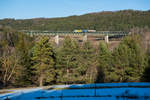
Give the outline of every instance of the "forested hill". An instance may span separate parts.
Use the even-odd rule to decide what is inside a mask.
[[[112,30],[119,31],[128,31],[133,28],[135,27],[144,28],[150,28],[150,10],[148,11],[142,11],[128,10],[124,10],[122,11],[118,11],[114,12],[108,11],[99,12],[95,13],[91,13],[79,16],[73,16],[58,18],[42,18],[26,19],[22,20],[8,19],[1,19],[0,22],[0,26],[9,26],[15,29],[20,30],[41,30],[60,31],[71,31],[75,29],[95,29],[99,31],[114,31]]]

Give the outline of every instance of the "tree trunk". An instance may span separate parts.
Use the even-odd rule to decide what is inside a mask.
[[[39,86],[42,87],[43,85],[43,75],[41,73],[39,80]]]

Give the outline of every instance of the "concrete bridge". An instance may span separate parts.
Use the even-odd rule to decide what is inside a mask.
[[[90,32],[92,33],[88,32],[84,33],[82,32],[76,33],[78,32],[64,31],[37,31],[33,30],[29,31],[28,30],[24,30],[23,32],[31,36],[44,36],[42,35],[49,36],[53,36],[54,38],[55,43],[58,44],[59,44],[60,36],[78,36],[82,37],[83,42],[84,41],[87,41],[88,39],[88,37],[93,36],[95,36],[98,40],[98,36],[99,36],[103,37],[106,42],[108,43],[109,41],[109,37],[115,37],[113,38],[118,37],[123,37],[130,34],[130,32],[120,31],[104,31]]]

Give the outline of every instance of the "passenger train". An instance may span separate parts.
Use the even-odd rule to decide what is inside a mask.
[[[90,32],[91,33],[92,32],[96,32],[96,30],[84,30],[78,29],[80,30],[77,29],[72,32],[77,33],[86,33]]]

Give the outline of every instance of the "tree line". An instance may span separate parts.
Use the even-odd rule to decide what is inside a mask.
[[[59,31],[72,31],[75,29],[94,29],[98,31],[129,31],[133,28],[146,28],[144,29],[150,28],[150,10],[146,11],[128,10],[123,10],[119,11],[113,11],[115,12],[110,11],[106,11],[94,13],[85,14],[80,16],[73,16],[58,18],[43,18],[25,19],[17,19],[19,20],[13,19],[1,19],[0,22],[0,26],[8,26],[18,30],[40,30]]]
[[[53,44],[48,37],[41,37],[40,40],[37,40],[33,37],[31,37],[9,28],[0,28],[0,81],[1,87],[12,87],[35,86],[39,86],[55,84],[64,84],[95,83],[118,82],[144,82],[142,81],[148,82],[150,78],[149,69],[150,71],[150,49],[146,49],[146,50],[142,47],[141,36],[133,34],[133,35],[125,37],[121,42],[115,49],[111,50],[109,48],[109,44],[102,41],[100,42],[98,47],[94,48],[90,41],[87,41],[81,44],[79,44],[76,40],[72,40],[69,36],[66,37],[62,45],[58,47]]]

